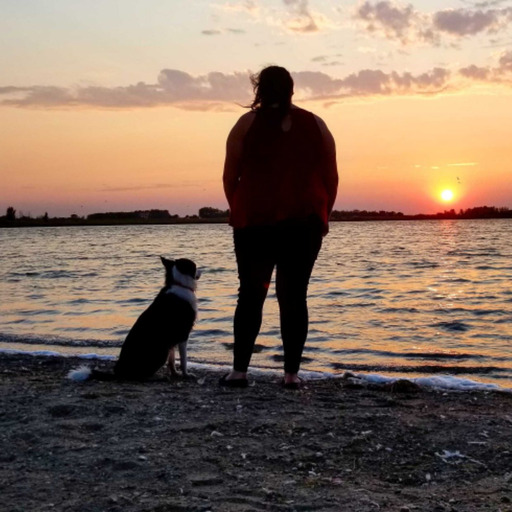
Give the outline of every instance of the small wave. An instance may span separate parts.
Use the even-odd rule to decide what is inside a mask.
[[[456,353],[434,352],[409,352],[400,355],[403,357],[409,359],[409,358],[416,359],[446,360],[483,360],[487,357],[482,355],[477,354],[463,353]]]
[[[414,261],[408,262],[408,265],[416,269],[438,268],[440,265],[439,263],[425,260],[423,261]]]
[[[23,315],[28,317],[32,316],[43,315],[58,315],[62,314],[61,311],[53,309],[35,309],[31,310],[23,310],[17,311],[18,315]]]
[[[91,302],[89,299],[83,298],[77,298],[79,299],[74,299],[67,302],[67,304],[72,305],[74,305],[87,304]]]
[[[465,366],[431,365],[424,365],[413,366],[400,365],[398,366],[384,365],[339,363],[333,362],[330,366],[337,370],[359,371],[372,372],[380,372],[406,374],[409,373],[433,375],[437,374],[460,375],[482,375],[503,374],[512,375],[512,369],[493,366]]]
[[[476,316],[497,315],[502,315],[506,312],[501,309],[474,309],[469,311]]]
[[[62,337],[47,337],[10,335],[6,334],[0,333],[0,343],[9,344],[27,345],[50,346],[75,347],[85,348],[89,347],[94,348],[114,348],[122,346],[122,340],[115,341],[94,339],[80,340]]]
[[[447,252],[448,257],[449,256],[474,257],[490,257],[488,256],[497,257],[503,257],[504,255],[494,248],[489,248],[487,249],[463,250],[459,249],[451,250]]]
[[[11,272],[7,277],[22,278],[34,278],[36,277],[42,279],[52,279],[71,278],[78,277],[80,273],[75,271],[57,270],[48,270],[45,271]]]
[[[459,307],[454,307],[452,308],[437,308],[431,311],[436,314],[452,314],[456,313],[472,315],[479,317],[482,316],[488,316],[495,315],[499,316],[507,313],[502,309],[489,309],[481,308]]]
[[[451,322],[440,322],[432,325],[435,327],[440,328],[446,331],[451,332],[466,332],[471,329],[471,326],[460,321],[453,321]]]
[[[388,358],[417,359],[446,360],[483,360],[487,358],[486,356],[479,354],[450,352],[432,351],[416,352],[418,351],[401,352],[365,349],[341,349],[332,351],[334,354],[343,356],[356,355],[380,356]]]
[[[149,299],[145,298],[135,297],[134,298],[126,299],[115,301],[115,303],[120,305],[125,304],[136,304],[147,303]]]
[[[127,329],[119,329],[111,331],[112,334],[118,336],[125,338],[129,331],[129,329],[125,328]]]
[[[358,302],[352,303],[348,302],[343,304],[343,308],[357,308],[359,307],[364,308],[374,306],[377,304],[374,302]]]
[[[195,328],[194,332],[198,335],[204,336],[217,337],[226,336],[230,334],[226,331],[221,329],[205,329]]]
[[[10,354],[15,355],[30,355],[36,357],[54,357],[67,358],[71,357],[75,358],[93,360],[102,360],[111,361],[117,359],[117,356],[106,355],[102,355],[94,353],[86,354],[74,354],[70,355],[48,350],[30,351],[24,351],[12,349],[0,349],[0,353]]]
[[[222,273],[230,271],[230,269],[228,269],[225,267],[218,267],[216,268],[209,268],[204,270],[204,273],[207,274],[213,274]]]
[[[384,313],[417,313],[419,312],[417,308],[411,307],[386,307],[388,308],[383,308],[378,310],[379,312]]]
[[[339,290],[335,290],[324,293],[322,289],[322,295],[324,295],[327,297],[348,296],[351,294],[347,291]]]

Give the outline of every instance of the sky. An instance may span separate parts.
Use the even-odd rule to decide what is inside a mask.
[[[291,71],[295,84],[294,103],[321,116],[336,140],[340,181],[336,210],[388,210],[414,214],[483,206],[512,207],[512,0],[417,0],[411,1],[271,0],[0,0],[0,216],[10,205],[21,215],[80,216],[95,212],[164,209],[182,215],[193,215],[203,206],[227,209],[221,183],[226,136],[252,98],[249,76],[270,64],[282,65]],[[441,192],[451,190],[453,198],[443,201]]]

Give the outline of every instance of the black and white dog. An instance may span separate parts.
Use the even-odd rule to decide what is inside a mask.
[[[129,332],[122,346],[118,360],[115,365],[113,374],[83,367],[71,371],[67,377],[73,380],[86,380],[90,378],[100,380],[145,380],[153,376],[166,362],[173,377],[177,375],[175,364],[175,346],[179,347],[181,371],[184,377],[188,377],[187,366],[187,341],[197,316],[197,301],[195,293],[200,274],[194,262],[188,259],[170,260],[160,257],[166,271],[165,285],[148,308],[142,313]]]

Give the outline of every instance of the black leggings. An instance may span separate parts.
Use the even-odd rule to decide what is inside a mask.
[[[234,242],[240,283],[237,306],[234,319],[234,371],[246,372],[250,362],[255,342],[261,326],[263,305],[268,291],[274,267],[276,267],[276,293],[280,310],[280,320],[282,341],[284,350],[284,370],[288,373],[298,373],[308,330],[307,290],[311,273],[322,243],[322,226],[319,220],[312,218],[301,221],[285,221],[274,226],[251,227],[234,230]]]

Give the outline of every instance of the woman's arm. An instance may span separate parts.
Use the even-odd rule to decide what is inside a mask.
[[[237,122],[229,133],[226,144],[226,154],[224,166],[223,177],[224,192],[230,208],[232,208],[234,194],[240,178],[241,170],[240,164],[243,150],[243,141],[248,130],[254,119],[254,113],[250,112],[243,115]]]
[[[316,120],[322,134],[325,166],[324,171],[324,180],[328,197],[328,210],[329,216],[332,211],[337,194],[338,184],[338,174],[336,156],[336,148],[334,139],[325,122],[319,117],[315,115]]]

